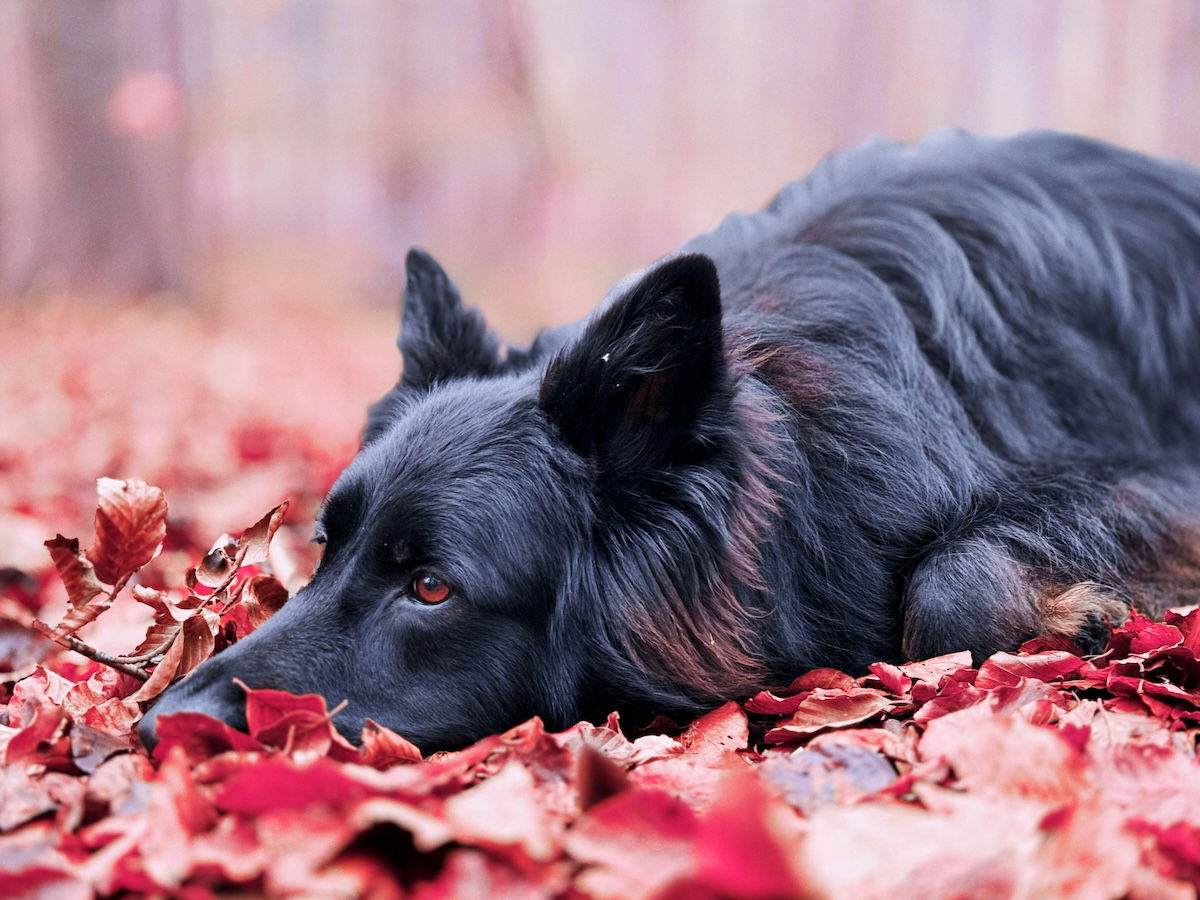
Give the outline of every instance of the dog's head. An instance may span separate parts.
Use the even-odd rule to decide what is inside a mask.
[[[654,648],[686,623],[665,623],[655,597],[697,590],[706,551],[691,546],[720,544],[721,510],[683,509],[681,490],[697,505],[720,503],[720,490],[697,486],[696,475],[731,462],[717,426],[731,394],[722,345],[719,291],[715,268],[705,256],[680,256],[653,269],[584,326],[548,333],[528,350],[503,350],[476,311],[464,308],[456,289],[431,256],[411,252],[399,345],[404,357],[402,381],[370,410],[361,450],[332,487],[315,528],[325,554],[310,584],[254,634],[212,659],[163,696],[139,729],[151,741],[155,716],[186,708],[242,725],[243,694],[233,678],[251,687],[322,693],[331,705],[349,701],[334,723],[353,740],[367,716],[398,731],[426,750],[457,746],[539,714],[557,726],[629,703],[680,708],[691,700],[667,675],[646,671]]]

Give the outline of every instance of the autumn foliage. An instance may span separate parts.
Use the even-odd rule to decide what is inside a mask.
[[[460,751],[424,757],[404,737],[368,719],[357,746],[336,732],[324,698],[247,689],[247,734],[198,713],[179,713],[159,719],[160,743],[148,757],[131,731],[143,710],[169,683],[255,628],[286,600],[287,590],[273,574],[271,542],[287,507],[274,508],[235,539],[224,535],[167,589],[134,582],[169,539],[164,492],[141,482],[101,478],[94,535],[87,547],[61,534],[44,543],[70,604],[55,626],[35,618],[36,597],[3,599],[4,628],[41,634],[33,659],[17,665],[30,646],[6,640],[0,701],[0,895],[86,897],[125,891],[203,896],[226,888],[275,895],[685,897],[1190,897],[1200,885],[1200,769],[1194,756],[1200,727],[1200,609],[1169,614],[1163,623],[1136,616],[1114,633],[1104,654],[1084,659],[1068,643],[1037,641],[973,667],[966,653],[902,665],[878,663],[862,678],[825,668],[801,674],[786,690],[731,702],[680,728],[661,720],[648,734],[626,734],[617,717],[551,734],[535,719]],[[143,604],[153,615],[143,635],[120,657],[91,647],[77,632],[126,604]]]

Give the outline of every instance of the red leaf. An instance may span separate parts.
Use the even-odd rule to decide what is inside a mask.
[[[112,812],[129,803],[133,795],[140,790],[140,785],[153,777],[154,771],[147,759],[140,754],[121,754],[108,759],[92,772],[87,780],[86,795],[87,802],[93,806],[100,806]]]
[[[239,765],[229,777],[224,780],[216,794],[215,801],[219,809],[247,816],[255,816],[271,811],[278,811],[318,805],[344,807],[370,796],[374,791],[369,785],[349,774],[351,770],[327,758],[320,758],[303,766],[298,765],[285,756],[274,754],[249,765]]]
[[[115,597],[107,592],[97,577],[92,563],[80,553],[78,541],[74,539],[69,540],[59,535],[54,539],[45,543],[62,581],[67,590],[71,607],[53,631],[58,635],[71,635],[96,618],[113,604]]]
[[[82,717],[90,710],[116,698],[124,698],[130,696],[141,686],[142,682],[115,670],[99,666],[87,679],[71,686],[62,698],[61,705],[71,716],[77,719]]]
[[[69,744],[64,736],[69,720],[61,708],[54,706],[43,706],[37,710],[30,721],[12,735],[4,749],[4,761],[7,766],[31,766],[42,768],[49,766],[62,766],[70,757]]]
[[[232,622],[238,639],[247,636],[280,609],[288,599],[288,592],[280,582],[272,576],[259,574],[252,577],[244,583],[237,601],[223,618],[223,623]]]
[[[267,689],[252,689],[246,688],[246,707],[247,729],[251,736],[257,736],[260,732],[276,728],[278,722],[286,716],[299,712],[313,713],[322,718],[326,717],[326,706],[324,698],[318,694],[295,695],[287,692]]]
[[[250,624],[256,628],[281,609],[289,598],[287,589],[273,576],[260,574],[254,576],[248,580],[241,594],[241,602],[247,606]]]
[[[199,839],[216,824],[215,810],[192,776],[185,755],[177,748],[165,756],[156,774],[141,793],[138,809],[121,812],[86,828],[80,836],[85,846],[105,846],[93,859],[89,869],[100,893],[114,893],[122,891],[178,893],[177,889],[196,871],[205,842]]]
[[[115,599],[106,593],[98,599],[84,606],[69,609],[64,617],[54,628],[54,634],[61,636],[73,634],[96,618],[111,606]]]
[[[745,710],[752,713],[771,715],[785,715],[794,712],[805,698],[805,694],[797,694],[789,696],[781,696],[769,691],[761,691],[746,701],[744,705]]]
[[[854,692],[815,690],[801,703],[790,717],[766,733],[764,740],[770,744],[797,741],[828,728],[834,728],[861,723],[891,708],[893,702],[877,691],[857,687]]]
[[[148,628],[142,641],[127,655],[136,657],[163,651],[178,635],[182,626],[181,617],[177,617],[170,605],[164,592],[136,584],[131,593],[137,601],[151,608],[154,612],[154,621]]]
[[[73,683],[40,665],[34,672],[17,683],[14,687],[7,705],[7,724],[13,728],[19,728],[30,723],[39,710],[53,708],[62,703],[73,687]]]
[[[1065,807],[1044,818],[1040,827],[1041,843],[1035,865],[1030,867],[1031,882],[1028,895],[1036,897],[1081,897],[1128,896],[1131,880],[1139,868],[1141,853],[1137,841],[1127,828],[1123,816],[1115,809],[1090,798],[1078,805]]]
[[[970,707],[987,699],[988,695],[970,683],[950,680],[939,691],[919,708],[914,715],[914,720],[918,722],[926,722],[949,713]],[[914,686],[914,697],[918,693]]]
[[[1176,646],[1183,642],[1183,635],[1179,629],[1172,625],[1156,622],[1149,622],[1140,628],[1132,635],[1127,652],[1131,654],[1146,654]]]
[[[703,716],[686,729],[679,739],[684,748],[702,763],[711,766],[727,765],[735,751],[745,749],[749,739],[749,730],[746,717],[737,703],[731,701]]]
[[[73,723],[69,736],[73,763],[81,771],[91,773],[100,765],[115,754],[135,749],[139,744],[133,731],[133,726],[142,714],[138,705],[130,701],[114,698],[102,705],[91,709]]]
[[[857,686],[856,680],[847,674],[835,669],[819,668],[799,676],[788,687],[781,696],[769,691],[763,691],[748,700],[744,705],[748,712],[779,715],[793,713],[811,692],[818,689],[833,690],[854,690]]]
[[[1179,613],[1168,610],[1163,620],[1168,624],[1178,628],[1184,637],[1184,645],[1195,657],[1200,658],[1200,606],[1184,614]]]
[[[893,694],[902,697],[908,694],[913,680],[898,667],[889,663],[879,662],[871,665],[869,670],[882,687]]]
[[[1078,656],[1061,650],[1028,655],[1017,655],[1001,652],[996,653],[982,664],[974,683],[976,687],[985,690],[1000,685],[1016,685],[1022,677],[1046,681],[1063,678],[1079,670],[1086,662]]]
[[[57,805],[46,790],[24,767],[6,765],[0,767],[0,832],[6,832],[38,816],[54,810]]]
[[[906,663],[897,667],[914,682],[921,682],[937,687],[944,678],[953,676],[965,670],[972,670],[971,654],[967,651],[961,651],[925,660]]]
[[[818,689],[837,690],[853,690],[857,685],[856,679],[839,670],[830,668],[816,668],[794,679],[787,689],[787,693],[795,693],[806,692]]]
[[[35,864],[15,870],[0,869],[0,895],[9,900],[90,900],[94,895],[90,886],[75,874],[63,868]]]
[[[686,803],[664,792],[632,789],[618,794],[591,807],[565,835],[564,846],[570,857],[587,867],[576,879],[576,885],[585,895],[597,898],[651,897],[673,881],[691,874],[695,865],[693,842],[698,830],[698,820]]]
[[[215,615],[205,610],[199,610],[183,622],[179,634],[154,669],[149,678],[130,699],[139,702],[145,702],[158,696],[176,679],[184,676],[210,657],[215,647],[215,638],[209,616],[215,619]]]
[[[765,790],[757,774],[742,772],[726,779],[709,813],[702,820],[695,850],[698,865],[695,882],[720,897],[754,899],[758,898],[802,896],[806,893],[796,871],[790,862],[800,841],[800,827],[793,814]]]
[[[1141,819],[1167,825],[1179,821],[1200,822],[1200,777],[1197,761],[1168,747],[1135,744],[1105,745],[1093,742],[1089,749],[1097,782],[1110,802]],[[1095,731],[1103,731],[1103,724],[1097,724]]]
[[[538,800],[534,781],[528,769],[516,760],[509,760],[499,772],[470,789],[449,798],[445,805],[445,819],[452,829],[457,842],[491,850],[511,857],[514,849],[530,860],[545,862],[553,856],[558,845],[553,824]],[[495,814],[502,809],[503,815]]]
[[[158,717],[155,721],[155,728],[159,743],[155,746],[154,757],[159,760],[165,759],[174,747],[181,747],[192,765],[229,751],[252,751],[265,749],[258,741],[217,719],[201,713],[189,712],[178,712]]]
[[[236,564],[233,556],[236,552],[236,542],[227,535],[222,535],[194,569],[189,570],[189,587],[194,587],[193,581],[210,588],[216,588],[226,583],[236,572]]]
[[[1158,869],[1169,877],[1191,883],[1194,887],[1200,885],[1200,828],[1186,822],[1178,822],[1167,827],[1135,818],[1129,825],[1135,830],[1152,836],[1155,840],[1155,852],[1152,856]]]
[[[104,587],[98,579],[92,562],[80,551],[78,539],[66,539],[62,534],[57,534],[55,538],[44,542],[67,593],[70,604],[76,608],[84,606],[95,596],[104,591]]]
[[[123,481],[109,478],[101,478],[96,482],[99,499],[95,521],[96,537],[86,556],[94,563],[96,576],[107,584],[115,585],[153,559],[161,551],[166,531],[167,504],[163,491],[138,480]]]
[[[360,752],[337,732],[326,709],[324,697],[316,694],[296,695],[281,691],[262,689],[247,689],[246,708],[247,727],[250,735],[263,744],[283,749],[292,754],[303,754],[309,760],[332,752],[335,757],[347,761],[358,761]]]
[[[1048,805],[1061,805],[1077,801],[1092,785],[1084,758],[1075,747],[1052,729],[1032,725],[1017,717],[997,715],[984,707],[979,706],[943,716],[929,723],[918,747],[921,757],[929,761],[944,760],[950,764],[961,787],[981,793],[1001,793],[1033,798]]]
[[[270,511],[261,519],[245,531],[238,540],[236,560],[239,565],[257,565],[267,560],[270,541],[280,526],[290,503],[286,500]]]
[[[422,754],[416,746],[395,732],[377,723],[370,718],[366,718],[362,729],[360,753],[364,764],[383,770],[398,764],[422,762]]]

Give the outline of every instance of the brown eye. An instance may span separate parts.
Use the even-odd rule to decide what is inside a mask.
[[[431,574],[424,574],[416,577],[413,583],[413,592],[415,597],[426,604],[438,604],[446,600],[450,593],[450,587],[442,580]]]

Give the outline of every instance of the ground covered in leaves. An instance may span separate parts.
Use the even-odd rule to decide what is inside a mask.
[[[192,408],[191,419],[164,405],[158,429],[107,436],[106,453],[97,452],[83,400],[104,394],[107,357],[62,386],[53,409],[31,408],[80,436],[82,460],[93,454],[86,501],[95,522],[81,526],[81,492],[36,445],[0,442],[0,471],[29,480],[7,479],[0,531],[0,896],[70,898],[127,892],[202,897],[216,892],[385,897],[1194,897],[1200,884],[1200,610],[1182,610],[1157,623],[1136,616],[1114,633],[1104,654],[1085,659],[1066,643],[1041,641],[973,667],[966,653],[899,666],[879,664],[857,679],[831,669],[800,673],[788,689],[726,704],[693,722],[627,734],[617,717],[551,734],[536,719],[463,750],[424,758],[403,737],[369,721],[356,747],[333,730],[323,698],[247,691],[248,734],[192,713],[161,718],[159,747],[148,757],[132,734],[140,714],[169,683],[258,626],[302,584],[309,565],[302,532],[346,445],[299,433],[313,422],[231,405]],[[188,507],[186,498],[207,488],[228,504]],[[135,447],[142,435],[160,450]]]

